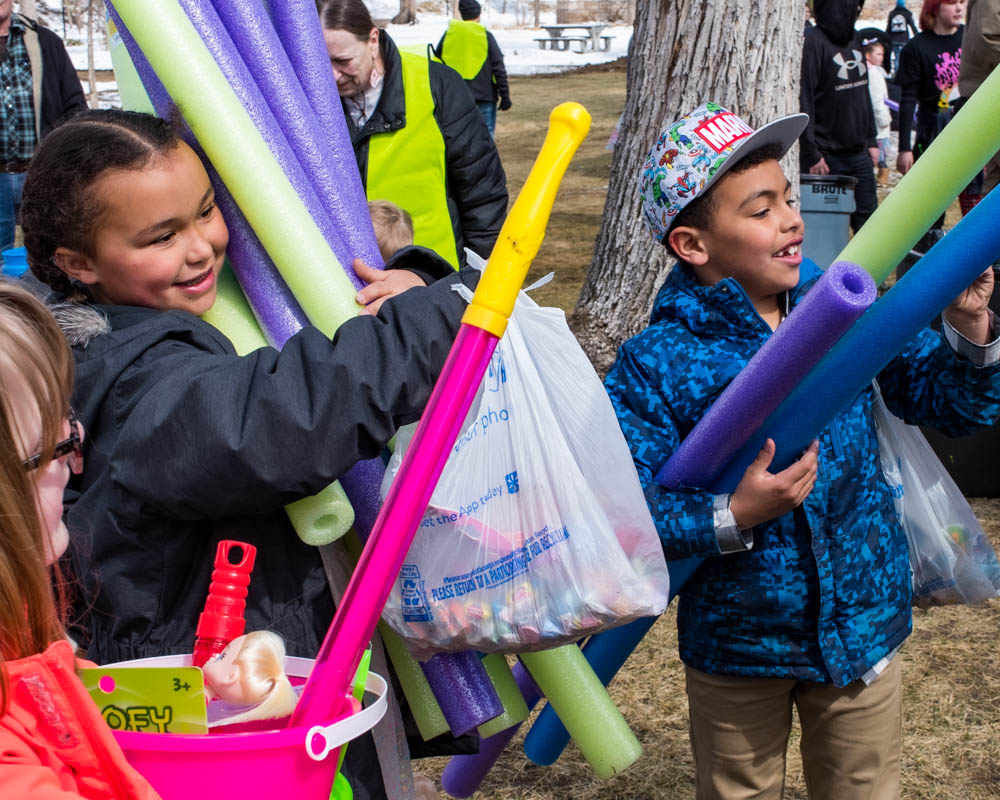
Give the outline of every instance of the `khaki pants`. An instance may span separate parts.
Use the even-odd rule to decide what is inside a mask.
[[[792,705],[796,705],[802,729],[801,754],[810,800],[895,800],[899,795],[901,719],[902,715],[900,658],[896,657],[869,687],[859,680],[840,690],[832,685],[780,679],[761,679],[710,675],[686,667],[691,740],[695,763],[698,800],[781,799],[784,785],[785,755],[792,722]]]

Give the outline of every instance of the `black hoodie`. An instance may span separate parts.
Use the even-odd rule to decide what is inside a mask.
[[[876,131],[868,87],[867,65],[854,26],[861,6],[856,0],[816,0],[814,7],[816,25],[805,33],[801,76],[800,109],[809,115],[810,121],[800,139],[800,167],[805,172],[827,154],[847,155],[863,152],[866,147],[874,147]]]

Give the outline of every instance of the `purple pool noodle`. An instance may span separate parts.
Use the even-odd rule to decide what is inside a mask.
[[[314,0],[273,0],[270,5],[274,26],[294,71],[314,113],[323,136],[321,150],[325,153],[329,168],[337,177],[338,193],[348,218],[334,217],[335,223],[350,252],[373,266],[383,266],[367,207],[366,197],[325,44]]]
[[[500,755],[520,728],[522,723],[513,726],[481,740],[478,754],[454,756],[450,759],[441,776],[442,787],[451,796],[457,798],[468,798],[477,791],[489,770],[493,767]],[[518,662],[512,669],[512,673],[529,709],[533,708],[541,698],[541,694],[525,668]]]
[[[849,262],[835,262],[819,279],[794,310],[717,398],[656,476],[657,482],[668,488],[682,486],[708,488],[739,449],[815,364],[876,299],[877,290],[873,279],[864,269]]]
[[[272,347],[280,350],[288,339],[309,323],[306,316],[271,261],[256,235],[217,174],[212,170],[210,174],[215,190],[216,201],[229,229],[230,237],[227,253],[238,281],[265,336]]]
[[[380,488],[386,466],[380,458],[358,462],[339,480],[355,511],[354,527],[363,541],[366,540],[371,531],[381,505]]]
[[[804,379],[739,452],[716,482],[722,491],[731,491],[748,465],[767,437],[774,439],[776,446],[774,469],[783,469],[795,460],[801,452],[877,375],[916,335],[983,271],[1000,257],[1000,191],[993,191],[985,196],[963,219],[907,272],[850,330]]]
[[[285,135],[215,10],[207,0],[177,0],[186,14],[270,150],[333,252],[352,281],[356,280],[349,257],[345,260],[346,249],[303,168],[296,157]]]
[[[433,656],[427,661],[421,663],[421,667],[451,729],[455,735],[464,735],[503,712],[503,706],[477,654],[471,651],[459,653],[444,653]]]
[[[338,143],[326,136],[295,74],[291,63],[269,17],[260,3],[243,0],[212,0],[222,22],[285,135],[293,153],[303,168],[337,233],[335,254],[358,289],[366,285],[353,272],[352,261],[355,254],[346,246],[347,238],[342,231],[342,225],[356,227],[359,214],[370,219],[366,204],[356,208],[343,189],[343,177],[332,168],[338,163],[335,154],[345,146],[353,175],[358,173],[350,140]],[[333,74],[327,57],[326,68]]]
[[[227,250],[235,274],[268,341],[279,350],[287,339],[307,323],[307,319],[225,186],[207,159],[202,157],[214,189],[216,201],[229,229],[230,241]],[[172,105],[169,95],[111,4],[105,3],[152,104],[158,115],[165,118],[171,113]],[[181,137],[200,154],[200,148],[192,132],[185,126]]]

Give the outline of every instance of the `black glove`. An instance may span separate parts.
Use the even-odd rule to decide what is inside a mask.
[[[511,108],[512,103],[509,97],[505,97],[500,100],[499,109],[501,111],[505,111]]]

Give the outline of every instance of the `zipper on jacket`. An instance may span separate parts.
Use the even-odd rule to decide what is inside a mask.
[[[844,453],[843,441],[840,430],[840,425],[837,419],[835,417],[829,426],[833,450],[836,457],[838,459],[842,458]]]
[[[102,774],[106,779],[113,792],[115,798],[123,800],[133,800],[133,796],[129,791],[126,783],[123,779],[117,766],[109,756],[99,734],[95,729],[88,714],[77,712],[77,718],[90,746],[96,756]],[[67,671],[63,664],[58,663],[50,667],[65,696],[71,698],[80,692],[82,685],[76,675],[71,672],[67,675]],[[69,684],[70,680],[77,683]],[[71,700],[71,706],[76,706]]]

